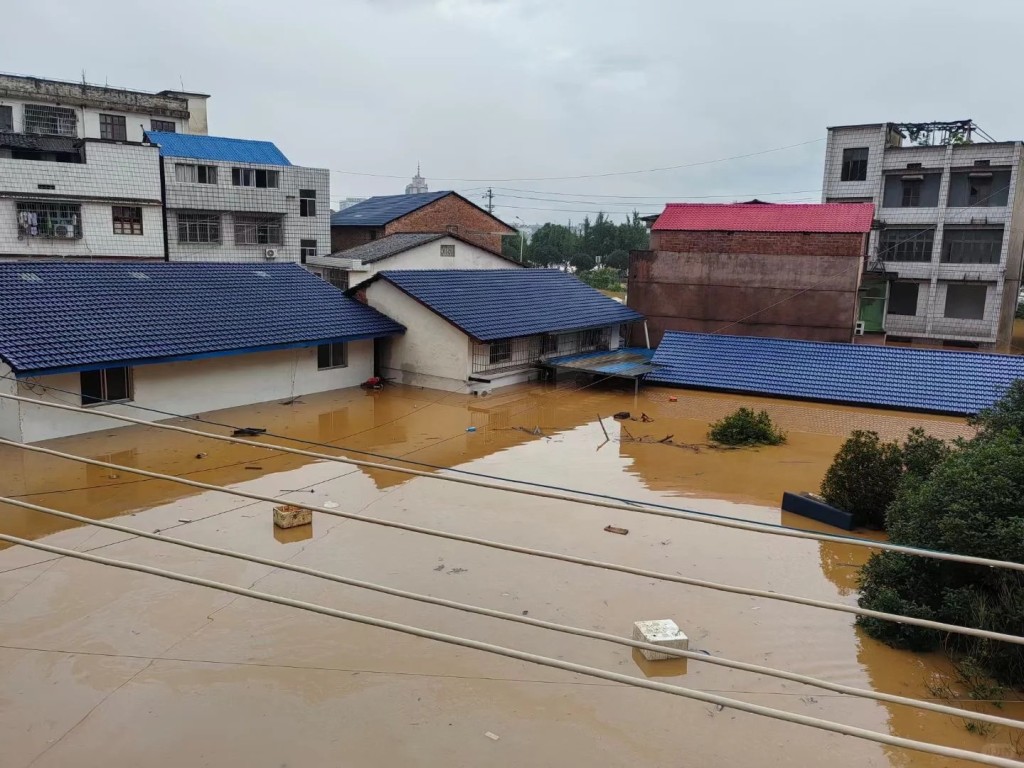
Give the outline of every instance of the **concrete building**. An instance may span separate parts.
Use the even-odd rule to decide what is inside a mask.
[[[153,93],[11,75],[0,75],[0,258],[160,259],[164,255],[158,151],[146,143],[145,132],[151,129],[184,133],[206,133],[206,95],[169,91]]]
[[[1024,197],[1021,192],[1022,145],[1020,141],[993,142],[969,120],[946,123],[852,125],[828,128],[823,193],[825,202],[862,201],[875,203],[877,222],[871,237],[860,301],[859,320],[866,335],[881,341],[987,349],[1006,349],[1009,343],[1020,284],[1024,243]]]
[[[753,202],[734,204],[670,204],[651,226],[650,250],[631,253],[627,295],[627,304],[647,318],[647,328],[634,328],[631,342],[639,346],[647,343],[659,344],[665,331],[726,332],[730,334],[828,341],[850,341],[854,337],[860,279],[874,208],[869,204],[796,205]]]
[[[429,192],[429,188],[426,181],[421,175],[419,163],[417,166],[417,171],[410,184],[406,186],[405,194],[421,194]]]
[[[159,147],[164,191],[168,261],[305,262],[327,249],[330,239],[329,170],[293,166],[285,155],[271,142],[207,136],[190,136],[173,133],[147,132],[147,138]]]
[[[385,237],[343,252],[309,259],[306,266],[309,270],[337,287],[344,289],[360,284],[382,270],[459,269],[507,269],[521,267],[521,263],[506,258],[459,236],[440,233],[400,233]]]
[[[443,390],[477,393],[537,378],[541,358],[603,349],[618,350],[624,326],[642,319],[640,315],[559,270],[538,269],[381,271],[363,286],[350,290],[350,295],[358,292],[367,303],[407,327],[407,334],[382,343],[379,353],[379,374],[405,384]]]
[[[403,332],[401,326],[294,265],[154,263],[20,263],[0,264],[0,314],[4,319],[4,332],[0,338],[0,393],[87,407],[91,413],[70,413],[39,405],[0,399],[0,437],[29,442],[124,426],[101,415],[107,412],[158,419],[145,408],[185,414],[293,397],[359,385],[374,373],[374,339]]]
[[[428,193],[372,197],[363,202],[335,213],[331,217],[331,253],[338,253],[396,233],[448,233],[456,235],[495,253],[501,253],[503,236],[518,234],[516,230],[488,212],[451,190]]]

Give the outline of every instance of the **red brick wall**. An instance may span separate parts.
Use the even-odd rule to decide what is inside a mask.
[[[659,343],[666,329],[828,341],[851,342],[858,305],[858,293],[866,238],[864,234],[713,232],[652,232],[651,250],[631,253],[626,303],[647,318],[652,344]],[[632,343],[642,342],[643,328],[634,328]]]
[[[388,235],[401,232],[445,232],[450,225],[458,227],[457,235],[496,253],[501,254],[502,235],[497,233],[515,234],[513,230],[474,205],[454,195],[449,195],[408,214],[386,225],[384,232]]]
[[[336,226],[331,228],[331,252],[335,253],[353,248],[369,242],[373,239],[371,233],[376,232],[378,238],[384,236],[382,227],[370,227]]]

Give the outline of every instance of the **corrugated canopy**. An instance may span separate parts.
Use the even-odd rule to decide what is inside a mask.
[[[730,204],[672,203],[667,205],[652,227],[653,231],[730,231],[775,232],[855,233],[869,233],[874,215],[874,206],[870,203],[778,204],[754,202]]]
[[[290,160],[271,142],[212,136],[149,131],[145,135],[150,142],[159,145],[161,156],[227,162],[235,162],[270,165],[291,166]]]

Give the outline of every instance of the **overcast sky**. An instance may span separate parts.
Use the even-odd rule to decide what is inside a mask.
[[[402,192],[420,160],[431,190],[456,189],[478,201],[488,184],[495,188],[498,215],[510,223],[579,220],[588,210],[657,212],[665,201],[699,198],[718,202],[757,196],[776,201],[820,199],[825,126],[848,123],[972,118],[997,139],[1024,138],[1024,103],[1017,85],[1024,4],[1018,0],[922,0],[839,2],[828,0],[633,0],[307,0],[301,3],[263,0],[177,0],[172,3],[49,0],[6,7],[0,69],[25,74],[94,82],[146,90],[185,88],[210,93],[210,134],[273,140],[297,164],[332,168],[332,199]],[[671,171],[555,181],[533,179],[611,173],[705,162]],[[802,146],[721,162],[710,161],[797,144]]]

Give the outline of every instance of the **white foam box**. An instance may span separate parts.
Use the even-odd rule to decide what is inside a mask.
[[[638,621],[634,623],[632,636],[634,640],[641,641],[651,644],[679,650],[688,650],[688,637],[682,632],[674,621],[667,619],[655,620]],[[647,649],[639,649],[644,658],[650,661],[679,658]]]
[[[286,529],[309,524],[312,522],[312,511],[304,508],[288,505],[283,505],[274,508],[273,513],[273,519],[274,525],[282,529]]]

